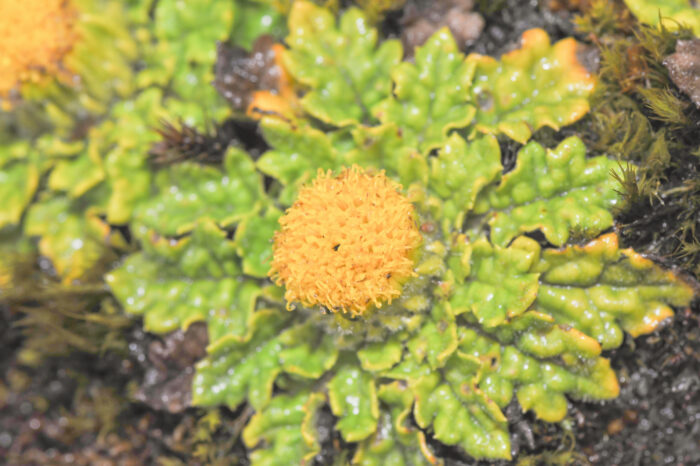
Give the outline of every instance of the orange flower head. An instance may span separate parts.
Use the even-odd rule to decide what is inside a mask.
[[[320,305],[330,310],[361,314],[372,306],[379,307],[400,295],[402,282],[414,275],[412,254],[422,240],[416,224],[413,205],[401,192],[401,186],[387,178],[384,173],[371,174],[356,166],[345,169],[335,178],[331,171],[320,171],[312,184],[301,189],[297,200],[279,221],[281,228],[274,237],[273,258],[269,274],[278,284],[286,287],[285,297],[291,310],[292,302],[299,302],[306,306]]]
[[[39,80],[44,73],[54,73],[60,69],[60,62],[63,57],[72,47],[76,37],[74,29],[75,12],[70,6],[68,0],[0,0],[0,97],[6,96],[19,83]]]

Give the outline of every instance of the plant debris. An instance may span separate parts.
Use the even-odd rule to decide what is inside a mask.
[[[670,78],[679,89],[689,96],[695,105],[700,109],[700,39],[694,38],[689,40],[679,40],[676,45],[676,51],[664,59],[663,63],[669,71]]]
[[[426,1],[419,1],[409,2],[403,11],[403,15],[400,21],[402,28],[401,38],[406,56],[413,56],[415,47],[423,45],[436,31],[443,27],[448,27],[453,34],[459,48],[464,51],[480,36],[485,24],[482,15],[474,11],[474,0],[447,0],[438,2]]]
[[[208,343],[207,330],[205,325],[201,323],[194,323],[186,331],[178,330],[167,335],[161,340],[156,340],[149,345],[144,380],[135,395],[136,399],[145,403],[156,410],[166,410],[171,413],[181,412],[192,404],[192,381],[194,373],[194,364],[206,355],[206,347]]]
[[[229,145],[239,145],[235,132],[235,123],[228,119],[224,124],[215,126],[212,132],[204,133],[182,121],[179,122],[179,129],[175,124],[165,121],[161,121],[161,127],[156,130],[162,139],[151,146],[149,153],[150,161],[154,168],[158,168],[185,161],[192,161],[205,164],[220,164]]]
[[[256,40],[250,52],[240,47],[230,46],[222,42],[217,44],[217,59],[215,67],[215,74],[214,87],[229,103],[233,109],[239,112],[245,112],[253,100],[253,94],[257,91],[270,91],[275,94],[280,91],[281,82],[284,78],[284,71],[277,61],[280,48],[276,48],[274,37],[267,35],[263,35]]]

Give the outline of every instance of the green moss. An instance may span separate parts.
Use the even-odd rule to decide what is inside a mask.
[[[623,202],[615,212],[625,241],[655,256],[667,257],[696,275],[700,272],[696,220],[699,202],[694,181],[697,177],[697,140],[700,135],[694,122],[698,117],[698,111],[684,94],[680,93],[670,79],[662,61],[674,51],[677,40],[692,38],[692,32],[686,27],[649,26],[631,23],[627,21],[611,22],[605,11],[619,19],[624,13],[617,9],[604,9],[601,2],[594,2],[593,8],[577,22],[584,31],[596,31],[601,49],[600,83],[591,98],[591,115],[578,126],[587,144],[596,150],[605,152],[620,159],[622,171],[614,175],[621,181],[619,189]],[[633,161],[636,166],[633,171],[626,161]]]

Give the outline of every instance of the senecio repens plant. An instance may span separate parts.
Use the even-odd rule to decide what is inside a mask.
[[[155,130],[162,121],[184,121],[203,130],[208,119],[224,119],[229,110],[210,85],[216,56],[214,42],[228,38],[236,17],[235,4],[228,0],[194,0],[186,3],[173,0],[152,1],[122,0],[0,0],[0,75],[0,107],[0,199],[0,286],[12,285],[12,262],[17,255],[38,253],[49,259],[64,285],[88,278],[110,258],[108,250],[126,251],[128,246],[121,232],[110,225],[127,225],[137,204],[151,195],[154,176],[148,165],[148,148],[160,138]]]
[[[110,225],[127,224],[140,249],[113,266],[105,281],[127,312],[142,315],[146,330],[160,334],[205,321],[209,335],[208,356],[197,364],[193,385],[193,405],[237,407],[247,402],[255,411],[241,434],[253,465],[310,463],[321,450],[316,422],[327,405],[337,421],[334,426],[350,449],[342,454],[356,464],[440,464],[434,450],[439,441],[475,458],[508,459],[512,455],[505,408],[513,402],[543,421],[558,422],[566,418],[568,398],[590,401],[613,399],[619,392],[617,377],[601,351],[621,346],[626,332],[633,337],[654,331],[678,307],[687,306],[694,292],[683,280],[629,249],[621,249],[612,228],[618,165],[603,154],[590,154],[575,135],[548,149],[530,139],[533,132],[545,126],[556,130],[585,116],[595,79],[576,61],[576,41],[567,38],[552,45],[543,30],[526,31],[519,48],[497,59],[472,54],[464,57],[447,28],[437,32],[406,62],[398,40],[381,40],[360,9],[350,8],[339,16],[308,1],[280,2],[213,0],[146,2],[44,1],[46,16],[28,14],[40,2],[27,2],[23,10],[8,0],[0,0],[0,10],[15,16],[0,15],[0,30],[10,35],[11,61],[4,61],[0,94],[17,113],[33,103],[42,107],[55,131],[14,137],[0,147],[0,245],[47,256],[66,285],[85,278],[109,248],[128,250],[125,240]],[[207,118],[224,118],[229,111],[210,86],[216,41],[229,39],[246,47],[287,13],[286,47],[276,46],[288,80],[277,95],[256,93],[257,117],[269,150],[257,158],[232,145],[219,166],[180,162],[153,172],[146,161],[159,119],[186,121],[202,129]],[[513,167],[504,172],[497,138],[510,138],[522,144]],[[33,44],[23,43],[17,25],[52,23]],[[79,50],[109,58],[114,67],[96,67]],[[0,260],[0,287],[11,281],[6,253]],[[41,52],[32,48],[43,40],[49,44]],[[74,123],[89,114],[90,125]]]

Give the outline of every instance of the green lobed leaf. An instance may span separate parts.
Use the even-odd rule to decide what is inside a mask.
[[[52,171],[48,181],[49,188],[53,190],[66,192],[69,197],[76,198],[81,196],[104,180],[105,176],[102,160],[96,150],[91,150],[94,146],[88,142],[88,147],[74,158],[69,160],[63,160],[58,162]]]
[[[270,207],[264,212],[259,215],[251,216],[242,221],[236,230],[235,239],[239,256],[242,258],[243,272],[247,275],[260,278],[266,278],[272,258],[272,244],[274,233],[278,229],[279,225],[278,221],[283,213],[274,207]]]
[[[653,25],[657,24],[661,21],[664,27],[673,30],[677,29],[679,25],[685,25],[693,29],[695,35],[700,35],[700,11],[692,0],[625,0],[625,3],[630,10],[641,22]]]
[[[148,39],[156,43],[144,50],[144,61],[147,65],[136,74],[136,78],[137,84],[140,89],[154,89],[155,86],[162,87],[167,87],[172,79],[176,69],[183,69],[188,65],[181,60],[182,53],[176,42],[164,41],[158,41],[149,30]]]
[[[363,440],[376,431],[379,412],[375,381],[372,376],[353,363],[348,363],[340,366],[328,384],[328,393],[331,409],[334,415],[339,418],[336,428],[347,442],[354,442]]]
[[[432,309],[430,318],[426,320],[420,329],[407,343],[407,347],[416,361],[421,363],[426,359],[431,369],[435,370],[443,366],[448,359],[457,348],[458,343],[457,332],[457,327],[452,314],[447,312],[441,303],[436,303]]]
[[[392,383],[381,385],[378,390],[378,396],[381,406],[377,432],[367,439],[360,443],[353,459],[353,464],[364,466],[415,466],[425,464],[443,464],[434,455],[426,440],[425,433],[414,427],[410,419],[413,402],[413,395],[406,385],[397,381]]]
[[[469,263],[467,278],[463,284],[457,284],[453,295],[449,301],[452,312],[459,314],[466,312],[473,313],[480,325],[487,329],[507,323],[512,319],[527,310],[537,296],[539,274],[530,272],[539,259],[540,247],[535,241],[525,237],[519,237],[507,249],[491,245],[486,239],[482,238],[467,246],[465,254]]]
[[[551,45],[547,34],[542,28],[525,31],[522,38],[522,48],[506,54],[498,61],[490,57],[473,54],[466,61],[475,67],[474,82],[469,91],[470,98],[476,105],[475,130],[488,133],[502,133],[523,144],[527,142],[533,132],[545,125],[556,130],[579,119],[589,111],[588,98],[594,87],[594,79],[577,60],[576,53],[577,44],[573,38],[568,38]]]
[[[136,205],[149,196],[152,178],[146,162],[147,154],[151,144],[158,139],[157,133],[151,130],[168,114],[162,106],[163,94],[160,89],[152,88],[142,92],[132,99],[121,102],[115,105],[110,113],[110,117],[90,132],[90,150],[98,150],[104,159],[104,167],[111,193],[106,211],[108,222],[115,224],[125,224],[131,220],[133,211]]]
[[[499,186],[486,189],[479,196],[475,209],[476,213],[486,213],[491,230],[491,239],[494,244],[504,246],[518,234],[540,229],[550,243],[560,246],[567,242],[571,229],[582,229],[592,237],[612,226],[613,218],[610,209],[617,203],[616,182],[610,173],[618,166],[616,162],[604,156],[586,159],[585,154],[586,150],[581,140],[574,136],[563,140],[554,150],[546,150],[538,143],[532,142],[520,149],[515,169],[504,176]]]
[[[338,26],[332,12],[307,1],[295,1],[289,15],[289,35],[285,41],[291,48],[282,56],[286,67],[297,81],[311,88],[301,100],[302,107],[310,114],[326,123],[338,126],[360,123],[370,123],[374,106],[391,94],[390,70],[402,60],[402,44],[397,40],[385,40],[377,47],[377,30],[369,25],[363,13],[358,8],[350,8],[341,16]]]
[[[212,64],[181,63],[176,69],[170,85],[173,95],[164,100],[164,106],[168,113],[188,124],[201,130],[207,130],[213,121],[222,121],[228,116],[229,111],[225,101],[211,84],[215,78]]]
[[[469,103],[467,90],[471,86],[475,65],[465,61],[448,29],[444,28],[437,31],[423,46],[416,48],[415,63],[403,62],[394,68],[392,75],[394,86],[393,94],[376,107],[375,113],[382,123],[394,122],[399,128],[408,145],[418,148],[424,154],[444,143],[449,130],[466,126],[472,121],[475,111],[473,106]]]
[[[133,37],[123,3],[118,1],[97,2],[91,1],[81,1],[78,8],[83,12],[76,24],[76,34],[81,38],[65,58],[64,66],[80,77],[79,86],[81,104],[85,105],[90,110],[96,110],[96,107],[102,108],[116,96],[123,98],[134,92],[134,82],[133,63],[139,56],[144,45]]]
[[[202,61],[206,63],[213,64],[216,58],[215,42],[226,40],[232,27],[234,18],[233,4],[232,0],[189,0],[185,2],[177,0],[158,0],[155,11],[155,34],[158,39],[164,42],[177,44],[178,56],[185,61]]]
[[[541,360],[527,355],[512,346],[506,346],[471,329],[463,327],[460,330],[460,355],[471,360],[480,366],[479,377],[475,386],[484,393],[486,397],[502,408],[508,406],[515,392],[523,411],[532,409],[538,418],[551,422],[557,422],[563,419],[567,411],[566,394],[581,399],[595,399],[599,400],[615,398],[619,392],[617,379],[607,359],[602,358],[582,359],[576,357],[564,358],[565,362],[557,362],[557,358]],[[560,355],[553,352],[552,356]]]
[[[432,372],[431,368],[426,364],[419,362],[412,354],[404,352],[402,359],[397,365],[388,370],[379,372],[380,376],[395,380],[405,381],[407,382],[416,380]]]
[[[106,213],[110,223],[123,224],[131,220],[134,207],[150,196],[152,176],[150,168],[147,163],[148,153],[152,144],[159,139],[158,133],[153,130],[165,121],[181,120],[187,124],[201,128],[209,118],[219,118],[223,116],[219,108],[215,105],[217,97],[211,86],[202,86],[212,80],[210,66],[200,66],[200,75],[189,70],[184,70],[178,75],[192,91],[182,88],[175,89],[189,102],[182,102],[170,91],[165,98],[162,90],[157,87],[148,88],[131,99],[116,104],[111,111],[108,119],[90,131],[88,151],[90,159],[98,162],[101,156],[104,160],[104,164],[95,164],[95,169],[104,167],[108,184],[112,191]],[[175,79],[174,86],[179,82]]]
[[[263,118],[261,125],[266,142],[270,145],[271,149],[264,153],[257,162],[257,168],[262,172],[277,179],[286,189],[281,193],[279,201],[284,205],[291,205],[296,196],[296,192],[301,185],[311,180],[317,173],[317,169],[333,169],[338,168],[340,164],[336,152],[329,139],[323,132],[306,125],[296,126],[275,118]]]
[[[572,246],[558,250],[545,250],[534,270],[541,273],[539,293],[533,307],[550,315],[560,324],[573,327],[597,340],[604,349],[615,348],[622,343],[624,330],[635,337],[652,331],[665,319],[673,315],[670,305],[681,307],[689,305],[693,295],[692,288],[672,273],[661,268],[630,249],[619,250],[617,235],[607,234],[583,246]]]
[[[417,424],[424,429],[431,429],[435,438],[447,445],[457,445],[467,453],[476,458],[511,459],[507,420],[498,407],[476,384],[479,365],[459,353],[454,353],[442,370],[433,371],[409,383],[415,398],[414,414]]]
[[[534,310],[529,310],[505,324],[493,329],[489,333],[503,344],[512,344],[522,352],[537,358],[550,358],[560,356],[567,358],[581,358],[588,359],[598,357],[601,353],[602,349],[598,341],[573,327],[557,324],[555,319],[551,316]]]
[[[461,228],[465,214],[474,207],[477,195],[483,188],[496,179],[502,170],[500,148],[495,137],[489,135],[477,139],[468,144],[462,137],[455,133],[451,135],[441,148],[437,157],[431,158],[430,177],[429,185],[444,201],[443,210],[444,216],[453,221],[455,228]]]
[[[28,142],[19,140],[21,141],[13,141],[0,146],[0,168],[3,168],[13,162],[23,161],[28,159],[32,153],[32,151]]]
[[[0,228],[10,225],[17,225],[22,215],[34,196],[39,182],[39,171],[36,165],[32,163],[16,162],[17,163],[10,162],[9,164],[0,167],[0,199],[2,199],[0,206]]]
[[[50,259],[57,273],[65,284],[69,284],[76,280],[88,278],[88,274],[107,253],[107,244],[106,237],[110,234],[109,227],[98,218],[90,214],[79,205],[71,203],[69,199],[62,197],[56,197],[47,199],[32,205],[28,211],[24,224],[24,235],[39,237],[39,252]]]
[[[384,169],[388,175],[397,178],[405,187],[416,181],[426,185],[428,178],[428,166],[427,157],[423,155],[408,143],[394,123],[390,123],[372,127],[356,126],[352,131],[353,147],[345,156],[347,165],[358,164],[364,167],[374,167],[379,170]]]
[[[371,343],[358,350],[357,355],[363,369],[367,371],[381,371],[389,369],[402,360],[403,344],[399,336],[395,335],[384,341]]]
[[[11,140],[7,143],[0,145],[0,199],[4,199],[0,205],[0,228],[19,224],[22,217],[38,191],[41,177],[65,157],[73,155],[82,147],[82,143],[67,143],[56,137],[49,135],[43,135],[33,144],[23,140]]]
[[[320,407],[325,401],[323,395],[316,393],[310,394],[303,392],[296,395],[279,395],[273,398],[268,406],[254,415],[250,420],[243,432],[243,441],[250,450],[250,458],[252,466],[286,466],[294,464],[309,464],[320,451],[320,446],[314,435],[316,429],[310,425]]]
[[[196,372],[193,382],[193,404],[201,406],[214,406],[223,404],[233,409],[246,400],[258,411],[264,408],[271,400],[273,383],[282,370],[279,355],[283,347],[281,342],[277,337],[278,332],[286,323],[286,316],[277,310],[261,310],[254,313],[250,326],[251,334],[239,339],[232,339],[225,345],[219,348],[197,364]]]
[[[334,366],[338,354],[333,337],[318,332],[311,322],[290,326],[291,314],[278,309],[261,309],[254,312],[245,335],[224,337],[219,343],[208,348],[209,355],[198,364],[193,384],[194,389],[193,404],[205,406],[225,404],[233,409],[246,399],[257,410],[263,409],[270,399],[273,383],[281,372],[308,379],[317,379]]]
[[[338,356],[337,344],[333,336],[319,331],[312,321],[308,320],[304,323],[287,329],[280,335],[279,340],[286,346],[280,353],[280,361],[284,371],[304,378],[317,379],[334,366]]]
[[[175,165],[158,173],[156,183],[159,193],[140,204],[134,215],[135,228],[141,231],[145,228],[152,229],[163,235],[178,235],[190,231],[198,220],[205,219],[213,221],[222,226],[228,226],[236,223],[256,210],[263,196],[261,179],[247,153],[231,146],[225,156],[222,170],[212,167],[187,162]]]
[[[234,44],[244,48],[250,50],[256,39],[262,35],[268,34],[280,39],[286,32],[285,18],[275,6],[266,1],[236,0],[234,11],[234,21],[232,32],[231,40]]]
[[[215,349],[232,339],[243,338],[250,330],[256,301],[261,292],[260,286],[256,282],[239,279],[241,271],[234,243],[228,240],[225,232],[218,229],[212,222],[199,222],[191,235],[176,241],[162,237],[153,232],[146,234],[142,242],[145,251],[131,255],[121,266],[107,275],[106,279],[116,297],[128,312],[144,315],[144,325],[147,330],[162,333],[185,327],[196,321],[206,321],[209,333],[210,349]]]

